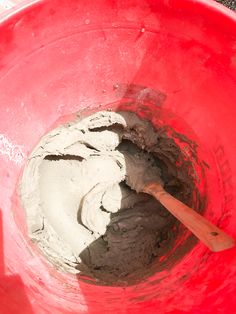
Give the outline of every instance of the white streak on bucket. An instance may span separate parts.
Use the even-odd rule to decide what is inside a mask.
[[[20,145],[16,145],[12,143],[11,142],[9,139],[2,134],[0,134],[0,155],[6,155],[12,161],[13,161],[18,164],[22,163],[25,158],[25,154],[24,154]]]

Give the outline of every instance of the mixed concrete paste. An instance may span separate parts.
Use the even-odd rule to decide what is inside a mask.
[[[113,285],[118,280],[129,280],[129,277],[141,276],[143,269],[147,268],[158,256],[162,256],[169,249],[168,244],[176,234],[170,231],[177,221],[161,205],[150,196],[142,193],[138,183],[145,179],[148,180],[153,173],[162,181],[167,190],[184,201],[189,200],[192,192],[193,186],[186,169],[179,174],[175,165],[180,153],[178,146],[165,133],[156,131],[150,123],[129,112],[121,112],[101,111],[92,115],[58,127],[43,137],[31,155],[25,168],[21,182],[20,192],[23,205],[26,210],[28,226],[30,235],[50,261],[59,268],[72,273],[79,273]],[[147,163],[151,166],[147,171],[140,171],[143,161]],[[133,164],[132,155],[138,156],[140,165]]]

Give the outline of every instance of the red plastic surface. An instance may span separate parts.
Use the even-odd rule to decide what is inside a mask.
[[[23,209],[21,208],[17,194],[17,184],[28,155],[41,136],[55,126],[61,118],[89,107],[93,109],[119,101],[123,96],[116,88],[118,84],[144,86],[143,91],[158,90],[167,95],[160,109],[174,114],[168,122],[178,131],[184,132],[185,124],[191,129],[204,155],[204,160],[210,166],[206,170],[207,200],[205,216],[236,237],[236,201],[235,197],[236,179],[236,122],[236,15],[214,1],[166,0],[102,0],[98,1],[56,0],[29,1],[2,16],[0,27],[0,180],[1,237],[0,258],[0,314],[20,313],[52,314],[71,313],[169,313],[173,314],[186,313],[198,314],[205,313],[234,313],[236,309],[236,249],[211,254],[200,242],[180,261],[170,269],[155,275],[142,284],[126,288],[102,287],[80,282],[70,275],[59,273],[37,251],[28,240]]]

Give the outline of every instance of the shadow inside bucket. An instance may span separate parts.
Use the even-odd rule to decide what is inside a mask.
[[[3,217],[0,209],[0,293],[0,314],[12,314],[17,313],[34,314],[29,300],[25,291],[24,283],[21,278],[18,274],[8,275],[5,274],[4,250],[3,233]]]
[[[133,284],[138,282],[148,276],[153,270],[151,266],[157,259],[167,253],[173,244],[173,238],[177,233],[176,220],[157,202],[151,197],[144,194],[143,200],[132,208],[124,208],[122,203],[121,210],[116,213],[111,214],[111,220],[104,234],[88,246],[80,255],[82,262],[79,268],[82,273],[81,275],[96,279],[100,284],[121,285]]]

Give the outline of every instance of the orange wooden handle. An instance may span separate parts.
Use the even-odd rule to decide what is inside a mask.
[[[163,189],[161,185],[157,183],[151,183],[144,187],[144,192],[152,195],[170,212],[180,221],[200,240],[212,251],[217,252],[227,249],[231,248],[235,245],[235,241],[232,237],[228,235],[223,231],[211,223],[191,208],[187,206],[180,201],[176,199]]]

